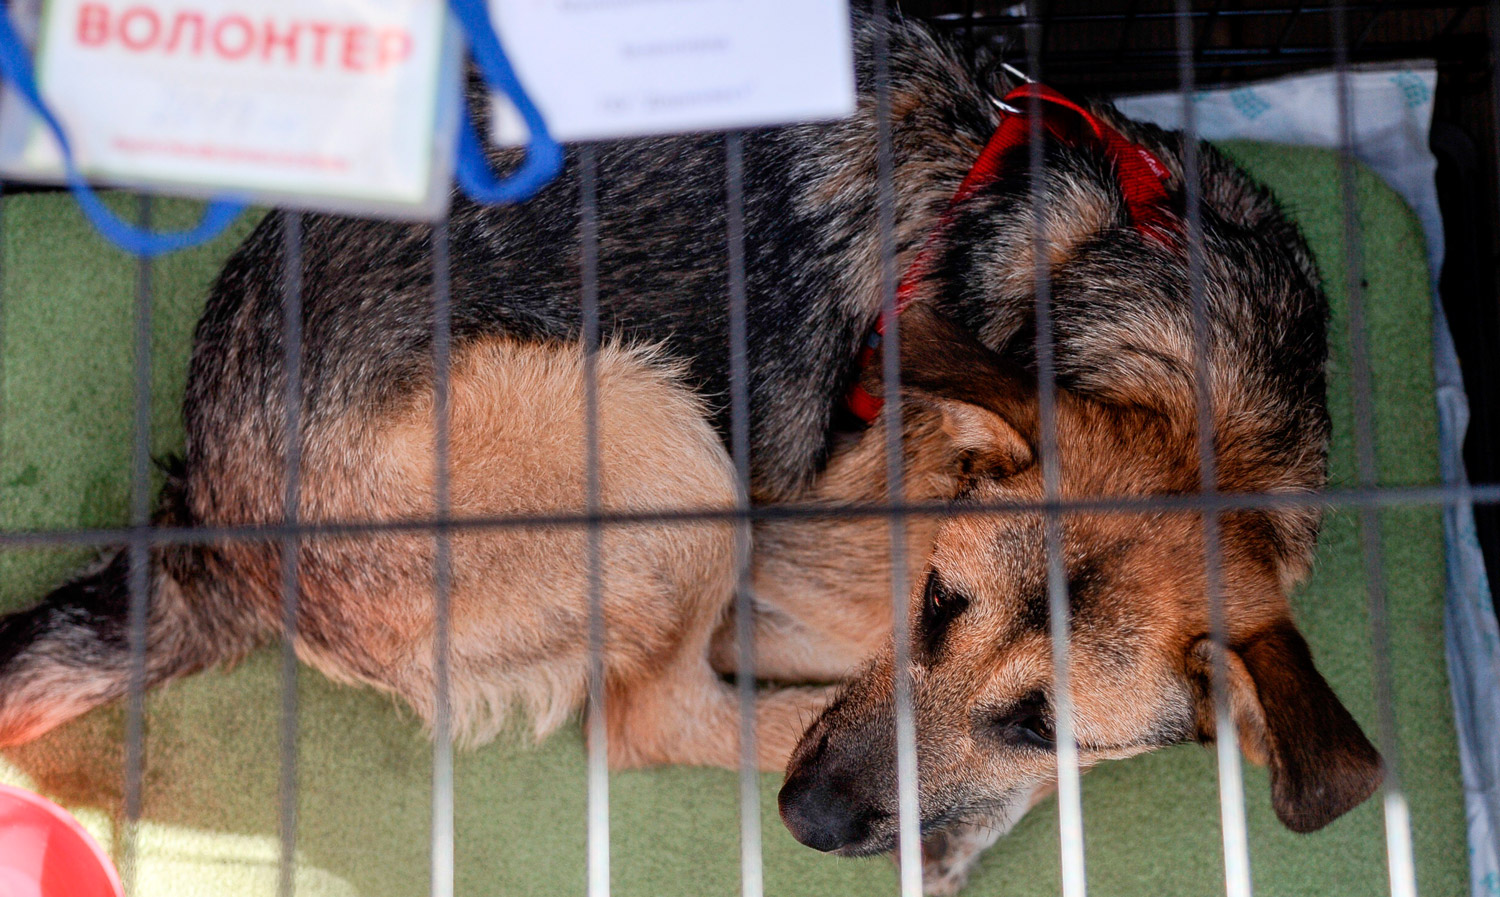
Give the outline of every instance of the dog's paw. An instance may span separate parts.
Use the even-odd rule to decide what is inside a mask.
[[[926,897],[950,897],[959,893],[967,883],[970,875],[984,849],[990,846],[998,836],[991,830],[976,826],[960,825],[945,831],[935,833],[924,839],[922,846],[922,868],[923,892]]]
[[[1033,804],[1050,791],[1050,786],[1044,785],[1034,790],[1028,798],[993,809],[988,813],[930,834],[922,842],[923,890],[926,897],[950,897],[959,893],[965,886],[984,852],[1006,834]]]

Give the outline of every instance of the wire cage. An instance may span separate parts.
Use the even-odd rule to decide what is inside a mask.
[[[1194,98],[1207,89],[1320,70],[1333,72],[1343,143],[1328,170],[1337,173],[1332,230],[1348,332],[1335,376],[1348,397],[1350,471],[1315,496],[1232,493],[1208,486],[1187,494],[1134,499],[1108,494],[1064,501],[1058,494],[1057,373],[1047,271],[1036,268],[1035,374],[1040,400],[1038,455],[1047,487],[1039,504],[907,503],[899,423],[885,424],[885,499],[813,509],[751,500],[748,281],[745,181],[755,178],[752,132],[723,134],[723,297],[727,375],[719,426],[737,484],[733,508],[691,506],[631,514],[604,509],[601,496],[599,360],[612,327],[601,311],[600,237],[611,187],[596,144],[570,148],[577,184],[578,339],[582,344],[586,472],[575,512],[468,517],[450,514],[453,322],[452,234],[446,221],[431,230],[434,473],[432,517],[301,522],[303,442],[285,441],[283,519],[276,524],[210,528],[167,525],[154,515],[162,423],[152,400],[181,369],[152,369],[163,278],[172,278],[172,260],[136,262],[129,342],[132,371],[128,476],[118,478],[114,509],[77,525],[15,525],[0,516],[0,549],[10,553],[68,548],[76,551],[50,566],[75,563],[77,550],[121,550],[130,571],[128,626],[114,636],[130,645],[130,686],[116,731],[44,758],[45,747],[20,749],[16,763],[70,802],[85,806],[113,800],[114,852],[135,894],[173,893],[187,882],[135,878],[137,854],[152,837],[146,691],[151,552],[166,545],[275,544],[283,631],[275,728],[225,736],[275,745],[274,817],[259,820],[277,840],[265,893],[331,893],[299,876],[300,839],[309,826],[338,827],[337,816],[307,819],[308,792],[327,786],[311,778],[302,746],[314,732],[350,723],[317,717],[331,706],[300,677],[293,637],[301,626],[299,548],[306,540],[417,532],[434,538],[432,748],[419,761],[431,779],[419,880],[436,897],[461,893],[585,891],[592,897],[660,886],[619,879],[620,852],[662,848],[630,839],[631,822],[612,801],[621,785],[608,769],[604,541],[611,528],[729,523],[748,542],[757,523],[783,518],[888,520],[892,627],[897,887],[904,896],[923,893],[923,867],[912,645],[908,608],[924,584],[907,577],[905,528],[915,519],[1040,514],[1056,748],[1057,801],[1034,810],[1057,819],[1051,851],[1024,860],[1057,871],[1047,883],[1070,897],[1127,885],[1096,879],[1069,694],[1070,581],[1063,556],[1063,520],[1070,512],[1192,514],[1201,519],[1213,641],[1225,644],[1220,517],[1238,510],[1301,504],[1343,516],[1354,560],[1332,573],[1358,580],[1362,604],[1357,636],[1369,667],[1365,724],[1386,762],[1379,798],[1381,885],[1395,897],[1449,892],[1454,877],[1425,876],[1423,854],[1462,850],[1459,791],[1448,781],[1446,819],[1438,836],[1414,822],[1409,802],[1440,773],[1405,774],[1415,761],[1399,717],[1404,666],[1391,658],[1415,618],[1405,611],[1391,571],[1406,558],[1386,518],[1409,511],[1474,513],[1485,561],[1500,563],[1500,454],[1500,373],[1493,360],[1500,327],[1494,296],[1500,129],[1496,125],[1500,4],[1404,2],[1330,4],[1258,0],[1001,3],[906,0],[898,12],[922,20],[956,44],[976,67],[1001,61],[1070,95],[1106,97],[1162,92],[1175,95],[1192,135]],[[584,531],[588,653],[585,790],[570,806],[582,814],[582,866],[559,878],[543,869],[510,869],[490,888],[461,870],[468,778],[456,769],[449,679],[453,541],[469,533],[543,527]],[[1383,475],[1379,427],[1403,427],[1376,414],[1382,368],[1368,340],[1379,260],[1365,257],[1349,82],[1362,65],[1432,59],[1437,74],[1431,140],[1447,250],[1439,286],[1473,415],[1461,451],[1471,480]],[[740,702],[735,880],[714,882],[718,892],[793,891],[793,881],[767,878],[772,800],[754,761],[756,678],[742,674],[733,680]],[[1216,741],[1214,840],[1222,879],[1202,884],[1205,893],[1252,894],[1256,883],[1248,803],[1238,742]],[[900,279],[894,200],[889,67],[879,51],[887,3],[867,11],[878,25],[870,91],[877,115],[878,247],[882,319],[895,322]],[[286,434],[304,433],[304,258],[308,220],[294,212],[283,217],[281,299]],[[1195,150],[1187,153],[1185,232],[1194,333],[1206,340],[1207,318]],[[874,353],[888,407],[901,407],[900,327],[894,323]],[[752,657],[754,597],[747,564],[739,564],[733,601],[736,651]],[[110,750],[123,744],[117,788],[78,783],[102,768],[77,754]],[[1232,729],[1227,666],[1219,652],[1210,677],[1219,731]],[[132,211],[143,224],[182,212],[175,203],[141,196]],[[1202,353],[1195,373],[1199,434],[1212,427]],[[1213,439],[1202,439],[1197,475],[1214,483]],[[1441,428],[1429,453],[1454,450],[1455,431]],[[975,882],[973,894],[1000,892],[1005,882],[995,875]],[[0,338],[11,289],[27,288],[0,280]],[[374,893],[402,893],[402,883],[363,882]],[[1042,164],[1038,127],[1031,134],[1033,168]],[[7,202],[35,188],[6,183]],[[832,878],[831,892],[868,883]],[[1480,757],[1472,766],[1481,776],[1496,760]],[[354,779],[366,756],[347,759]],[[0,401],[0,419],[21,410]],[[1044,257],[1045,236],[1030,248]],[[262,780],[256,801],[270,801]]]

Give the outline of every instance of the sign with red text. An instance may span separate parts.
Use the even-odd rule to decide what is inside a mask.
[[[457,65],[444,0],[44,0],[36,30],[35,66],[41,91],[68,134],[79,168],[86,176],[109,183],[180,188],[189,193],[231,192],[282,205],[431,217],[446,208],[457,106]],[[8,173],[58,176],[62,167],[57,145],[35,116],[8,97],[3,112],[8,135],[0,138],[0,157]]]
[[[536,103],[553,137],[562,140],[585,140],[673,132],[729,129],[829,119],[851,115],[855,104],[850,12],[844,0],[489,0],[498,33],[524,87]],[[496,141],[513,144],[525,141],[525,127],[507,100],[497,98],[493,129]]]

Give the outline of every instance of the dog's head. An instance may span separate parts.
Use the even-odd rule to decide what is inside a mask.
[[[1081,766],[1187,741],[1211,742],[1215,736],[1214,668],[1222,660],[1233,721],[1246,757],[1270,766],[1274,809],[1297,832],[1318,829],[1370,796],[1382,777],[1379,756],[1320,674],[1292,620],[1286,592],[1307,571],[1316,534],[1317,512],[1292,506],[1223,511],[1211,530],[1193,509],[1093,508],[1090,501],[1190,495],[1201,490],[1193,327],[1183,268],[1167,249],[1086,239],[1058,254],[1051,270],[1055,306],[1079,317],[1059,321],[1056,496],[1072,507],[1058,515],[1058,566],[1068,601],[1068,669]],[[936,410],[960,462],[955,513],[940,525],[928,566],[913,584],[907,611],[921,819],[924,832],[980,816],[1016,816],[1056,777],[1054,660],[1049,629],[1049,572],[1037,386],[1025,367],[993,353],[967,334],[984,332],[987,321],[960,327],[923,305],[903,316],[903,386],[915,402]],[[1219,491],[1300,494],[1322,488],[1328,427],[1322,403],[1322,303],[1305,257],[1259,240],[1210,208],[1203,274],[1213,316],[1208,358]],[[854,679],[804,736],[791,761],[780,799],[783,819],[800,842],[854,856],[891,849],[897,835],[894,648],[889,648]],[[1223,655],[1211,639],[1210,579],[1216,581],[1226,625]],[[1284,319],[1262,319],[1256,303],[1278,303]],[[1210,577],[1205,536],[1218,543],[1216,570]]]

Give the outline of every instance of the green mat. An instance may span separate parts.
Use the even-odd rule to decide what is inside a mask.
[[[127,520],[131,441],[135,263],[93,236],[66,196],[33,194],[4,200],[0,434],[0,527],[9,530],[119,525]],[[229,672],[208,672],[152,694],[148,702],[145,784],[133,875],[138,895],[238,897],[275,894],[278,850],[279,653],[268,649]],[[411,714],[373,692],[338,686],[305,669],[299,677],[300,723],[296,893],[310,897],[425,894],[429,867],[430,750]],[[1460,788],[1441,633],[1443,561],[1439,515],[1433,508],[1383,514],[1404,780],[1409,790],[1419,886],[1424,897],[1455,897],[1467,891]],[[458,756],[456,772],[457,889],[460,895],[582,895],[585,885],[585,767],[576,725],[535,749],[500,743]],[[1093,893],[1101,895],[1211,895],[1224,893],[1213,753],[1185,746],[1098,769],[1084,778],[1088,873]],[[1436,483],[1428,282],[1420,228],[1394,194],[1366,175],[1359,184],[1383,483]],[[730,895],[740,892],[736,774],[728,771],[677,768],[612,776],[611,877],[619,895]],[[1264,769],[1249,768],[1246,778],[1254,882],[1260,895],[1373,895],[1387,892],[1384,830],[1378,798],[1313,836],[1295,836],[1275,823]],[[1316,151],[1235,144],[1229,150],[1279,193],[1317,250],[1336,310],[1330,398],[1335,415],[1334,482],[1353,482],[1339,176],[1335,157]],[[124,708],[110,706],[0,758],[0,780],[39,789],[68,805],[121,856]],[[1341,512],[1327,519],[1313,581],[1296,598],[1299,618],[1324,672],[1368,732],[1374,733],[1371,664],[1356,520]],[[153,266],[152,448],[166,453],[181,442],[178,410],[191,328],[216,266],[253,222],[211,246],[162,259]],[[774,815],[778,776],[765,776],[762,789],[766,893],[773,895],[894,895],[894,866],[889,860],[828,858],[795,844]],[[1057,894],[1060,869],[1055,804],[1045,802],[989,853],[970,885],[973,896]],[[88,552],[15,548],[0,552],[0,607],[21,608],[88,558]],[[191,202],[158,202],[158,226],[183,226],[197,214]]]

